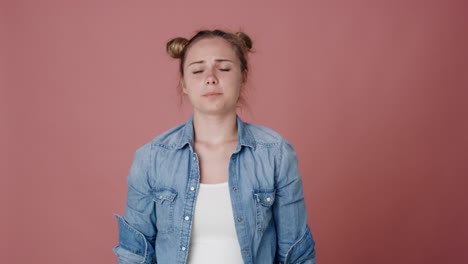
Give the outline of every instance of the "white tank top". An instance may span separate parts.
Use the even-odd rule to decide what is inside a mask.
[[[190,244],[188,259],[188,264],[210,264],[214,263],[233,264],[239,264],[243,263],[241,252],[236,232],[229,191],[228,182],[217,184],[200,184],[196,201],[195,211],[193,219]]]

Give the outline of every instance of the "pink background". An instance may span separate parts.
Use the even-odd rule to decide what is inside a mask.
[[[176,89],[178,65],[165,54],[165,41],[176,36],[190,37],[195,30],[203,28],[243,29],[253,37],[256,53],[251,56],[251,74],[248,98],[250,107],[242,112],[244,120],[272,127],[291,141],[299,155],[301,172],[304,180],[309,219],[317,244],[319,264],[406,263],[468,263],[468,21],[468,5],[466,1],[344,1],[159,1],[10,1],[0,2],[0,125],[0,207],[0,263],[116,263],[111,248],[117,244],[117,225],[112,213],[123,213],[126,196],[126,178],[135,150],[158,134],[187,119],[190,113],[189,104],[179,105]]]

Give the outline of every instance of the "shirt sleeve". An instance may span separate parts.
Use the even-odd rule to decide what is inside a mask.
[[[307,224],[307,217],[301,176],[298,169],[298,162],[296,154],[290,143],[284,140],[281,148],[279,160],[279,167],[277,172],[276,187],[276,196],[273,211],[276,226],[278,242],[277,257],[277,261],[286,264],[294,264],[298,263],[315,264],[315,243],[309,227]]]
[[[117,256],[119,264],[135,264],[133,263],[151,264],[156,263],[154,245],[157,232],[155,223],[156,219],[154,203],[151,190],[152,189],[148,179],[148,170],[151,147],[150,145],[146,145],[135,152],[134,159],[127,179],[128,187],[126,208],[124,216],[115,215],[118,221],[119,235],[119,243],[113,250]]]

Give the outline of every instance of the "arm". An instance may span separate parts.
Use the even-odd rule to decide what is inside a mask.
[[[298,263],[305,264],[315,264],[315,244],[310,230],[307,224],[307,218],[301,177],[299,173],[296,153],[290,144],[285,140],[282,145],[279,160],[279,168],[277,172],[276,191],[276,196],[274,205],[274,218],[276,226],[278,239],[277,260],[282,263],[287,264],[294,264]]]
[[[156,219],[154,208],[154,203],[151,194],[151,188],[148,179],[148,169],[151,146],[146,145],[136,151],[132,165],[127,179],[128,184],[127,202],[124,217],[116,215],[118,221],[119,233],[119,243],[113,250],[117,256],[119,264],[135,264],[133,263],[151,264],[155,263],[155,254],[154,245],[157,231],[155,223]]]

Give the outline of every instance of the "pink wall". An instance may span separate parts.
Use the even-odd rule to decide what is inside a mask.
[[[112,212],[123,213],[126,195],[126,177],[135,149],[161,132],[185,120],[190,113],[188,106],[179,107],[176,91],[177,63],[164,54],[165,41],[178,35],[187,37],[197,29],[218,27],[232,29],[242,28],[252,36],[257,52],[251,56],[252,70],[249,95],[250,109],[243,114],[245,120],[273,127],[293,143],[299,155],[311,225],[317,242],[319,264],[408,263],[468,263],[468,103],[468,6],[466,1],[325,1],[207,1],[162,1],[158,4],[154,1],[10,1],[1,2],[0,49],[0,145],[0,206],[0,263],[116,263],[111,249],[117,242],[117,226]]]

